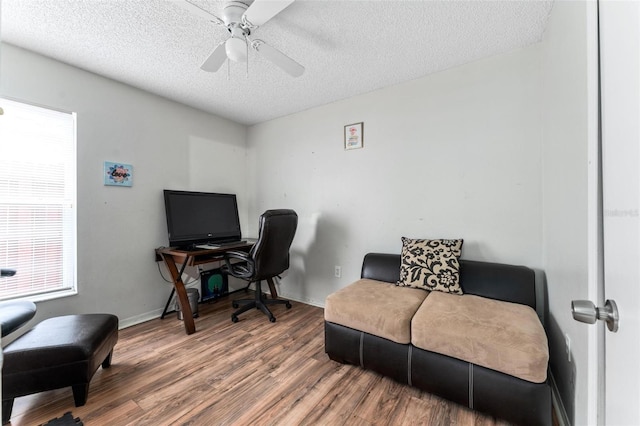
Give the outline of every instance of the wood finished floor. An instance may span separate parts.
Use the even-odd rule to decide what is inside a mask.
[[[19,398],[15,401],[11,425],[39,425],[70,411],[87,426],[100,425],[413,425],[461,425],[506,426],[504,423],[354,366],[338,364],[328,359],[324,351],[323,309],[294,302],[291,311],[277,305],[272,310],[278,321],[272,324],[260,311],[253,310],[242,315],[238,324],[230,322],[230,299],[224,298],[213,303],[200,305],[200,317],[196,319],[197,332],[189,337],[185,334],[182,322],[173,314],[122,330],[114,352],[112,368],[105,370],[99,369],[92,380],[87,403],[84,407],[74,407],[71,389],[67,388]]]

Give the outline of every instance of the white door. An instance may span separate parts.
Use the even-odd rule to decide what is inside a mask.
[[[607,331],[604,338],[605,368],[605,425],[640,425],[640,206],[640,2],[631,0],[619,1],[600,1],[600,19],[602,128],[604,260],[604,297],[616,301],[619,312],[619,329],[615,333]]]

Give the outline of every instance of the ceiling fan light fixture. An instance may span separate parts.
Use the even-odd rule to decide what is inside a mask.
[[[228,58],[236,62],[247,62],[247,47],[246,42],[242,39],[234,37],[230,37],[225,43],[225,50]]]
[[[218,44],[212,52],[202,64],[201,69],[208,72],[217,72],[224,62],[230,63],[230,61],[247,63],[247,77],[248,75],[248,49],[249,45],[268,60],[292,76],[299,77],[304,73],[305,68],[294,60],[278,50],[266,44],[261,40],[251,40],[252,32],[266,23],[296,0],[226,0],[221,19],[190,2],[194,0],[170,0],[178,3],[185,9],[200,18],[204,18],[215,23],[222,22],[230,34],[228,39]]]

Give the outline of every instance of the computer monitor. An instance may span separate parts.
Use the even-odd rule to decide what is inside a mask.
[[[214,244],[235,241],[239,241],[241,237],[241,232],[236,198],[236,194],[227,194],[170,190],[164,190],[165,208],[169,241],[170,246],[186,247],[198,244]]]

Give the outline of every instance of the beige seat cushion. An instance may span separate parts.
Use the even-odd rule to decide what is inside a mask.
[[[411,319],[429,292],[419,289],[400,287],[393,284],[367,279],[361,279],[335,292],[327,297],[325,305],[325,320],[387,339],[402,344],[408,344],[411,340]]]
[[[456,295],[437,292],[432,292],[418,310],[412,322],[412,343],[417,347],[430,351],[446,355],[488,368],[532,382],[540,383],[546,380],[549,355],[547,338],[544,330],[534,310],[528,306],[469,295]]]

